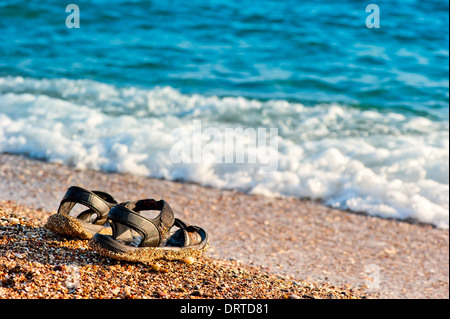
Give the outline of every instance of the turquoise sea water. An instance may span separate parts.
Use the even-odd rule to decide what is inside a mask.
[[[336,102],[357,107],[368,107],[416,113],[448,118],[448,1],[383,1],[378,3],[380,10],[380,29],[367,29],[365,22],[368,15],[365,11],[367,5],[376,1],[304,1],[293,0],[193,1],[98,1],[29,1],[26,5],[21,1],[1,1],[0,6],[0,74],[38,78],[55,78],[88,79],[121,86],[151,87],[168,85],[188,94],[197,93],[206,95],[233,96],[262,99],[283,99],[311,105],[322,102]],[[69,3],[76,3],[80,9],[80,29],[68,29],[64,23],[68,15],[64,10]]]
[[[11,152],[84,167],[190,181],[221,188],[235,188],[253,193],[314,198],[334,207],[362,211],[384,217],[413,218],[448,228],[449,15],[449,3],[445,1],[249,1],[196,0],[186,1],[95,0],[85,1],[0,1],[0,152]],[[276,152],[279,164],[272,174],[261,176],[253,165],[223,164],[212,161],[197,163],[174,163],[169,154],[175,144],[173,131],[181,128],[190,133],[195,120],[201,120],[204,128],[277,128],[279,136]],[[81,28],[68,28],[66,6],[71,3],[79,6]],[[380,28],[367,28],[368,4],[377,4],[380,10]],[[233,149],[233,145],[222,145],[225,150]]]

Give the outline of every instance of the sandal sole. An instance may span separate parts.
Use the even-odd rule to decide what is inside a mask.
[[[94,236],[95,232],[93,233],[87,230],[86,227],[88,225],[84,225],[79,220],[71,216],[60,214],[54,214],[49,217],[46,224],[43,226],[46,228],[57,234],[69,236],[74,237],[81,239],[90,239]],[[111,228],[107,227],[104,227],[99,230],[100,233],[111,234]]]
[[[108,246],[108,241],[114,241],[108,236],[100,236],[96,235],[89,241],[89,247],[98,253],[104,256],[120,260],[133,262],[150,263],[155,260],[161,259],[170,260],[182,260],[187,257],[191,257],[198,258],[209,248],[209,242],[208,240],[202,248],[178,248],[174,247],[168,248],[154,247],[134,248],[134,247],[127,251],[111,250]]]

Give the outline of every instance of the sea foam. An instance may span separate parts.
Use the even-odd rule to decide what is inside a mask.
[[[88,80],[48,79],[30,79],[18,77],[0,77],[0,152],[9,152],[72,165],[76,167],[128,173],[172,180],[183,180],[219,188],[240,190],[248,193],[269,196],[289,196],[319,200],[330,206],[355,211],[386,218],[413,219],[442,228],[449,228],[449,145],[448,122],[390,112],[367,110],[336,104],[323,104],[307,106],[282,100],[259,101],[238,97],[224,97],[183,94],[172,87],[143,88],[115,86]],[[247,162],[226,162],[205,150],[222,150],[222,155],[238,152],[237,141],[245,141],[243,145],[246,158],[261,158],[260,144],[250,138],[245,129],[276,128],[278,135],[276,146],[267,144],[266,153],[277,159],[276,165],[261,173],[261,163]],[[195,162],[188,155],[184,161],[174,161],[171,153],[178,142],[176,131],[192,137],[189,141],[200,141],[201,161]],[[195,135],[195,121],[201,121],[203,133],[209,128],[224,133],[228,129],[234,129],[234,143],[223,139],[212,139],[205,134]]]

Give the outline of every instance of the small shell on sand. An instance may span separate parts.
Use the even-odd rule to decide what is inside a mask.
[[[194,257],[188,256],[184,258],[183,261],[184,262],[188,264],[193,264],[196,260]]]
[[[151,268],[155,271],[159,271],[161,270],[161,266],[158,264],[151,264]]]

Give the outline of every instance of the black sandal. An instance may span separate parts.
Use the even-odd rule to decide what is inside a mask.
[[[109,211],[114,205],[118,204],[116,200],[110,195],[104,192],[98,191],[90,191],[77,186],[72,186],[67,191],[59,206],[57,213],[49,217],[44,227],[58,234],[76,237],[83,239],[90,239],[96,232],[107,232],[111,233],[110,228],[107,222],[107,215]],[[80,204],[89,208],[75,216],[71,216],[70,213],[76,204]]]
[[[98,233],[93,236],[89,244],[91,248],[102,255],[121,260],[146,263],[157,259],[180,260],[190,256],[199,257],[209,246],[207,233],[200,227],[187,225],[182,221],[174,217],[173,211],[167,202],[163,200],[158,201],[151,199],[135,201],[113,206],[107,216],[112,229],[112,235],[106,235]],[[144,218],[139,212],[146,210],[160,210],[159,215],[153,219]],[[178,231],[170,232],[173,226],[179,227]]]

